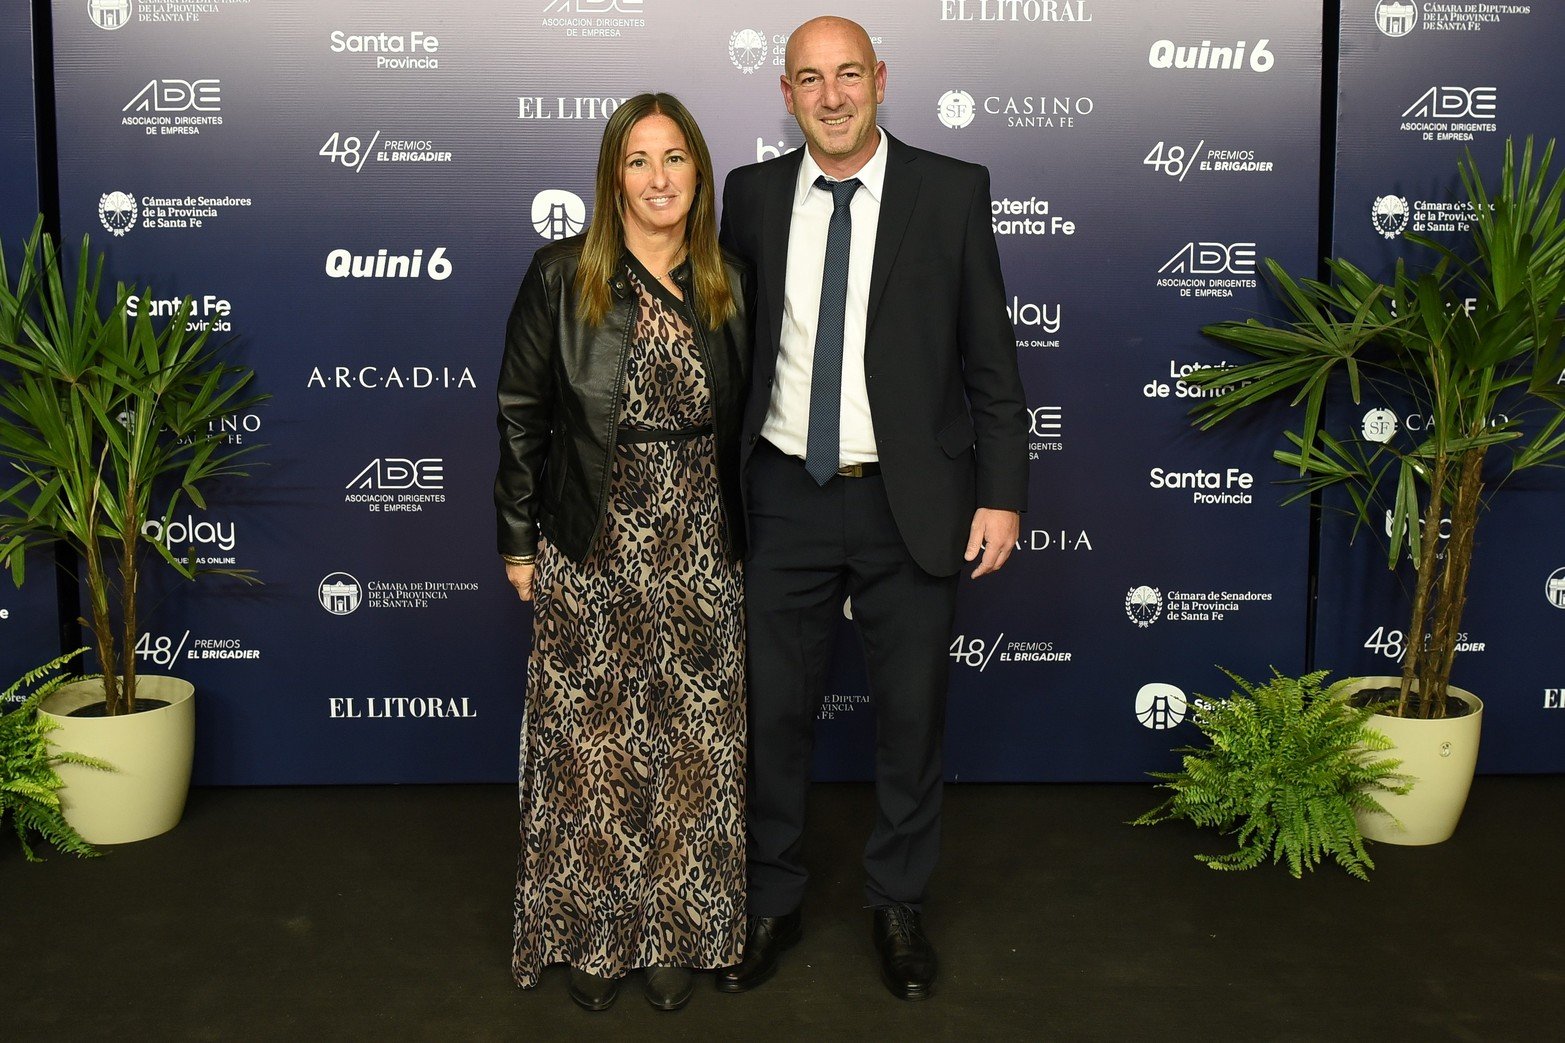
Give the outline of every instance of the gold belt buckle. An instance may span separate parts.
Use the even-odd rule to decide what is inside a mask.
[[[840,466],[835,473],[839,476],[851,478],[862,478],[864,475],[864,465],[860,463],[856,463]]]

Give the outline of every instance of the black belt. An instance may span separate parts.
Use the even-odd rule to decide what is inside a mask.
[[[881,474],[881,465],[876,461],[860,463],[846,464],[836,469],[835,474],[840,477],[851,478],[858,478],[875,476]],[[769,439],[761,438],[758,443],[802,466],[805,461],[794,455],[785,453],[774,445]]]
[[[674,442],[690,440],[713,432],[712,424],[705,424],[697,427],[681,429],[655,428],[630,428],[622,427],[617,429],[615,440],[617,445],[641,444],[655,442]]]

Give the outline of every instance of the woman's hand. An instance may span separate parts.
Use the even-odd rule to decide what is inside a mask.
[[[535,564],[506,564],[505,568],[507,580],[516,590],[520,599],[524,601],[531,601],[533,596],[533,583]]]

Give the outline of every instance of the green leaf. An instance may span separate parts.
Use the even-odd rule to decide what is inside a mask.
[[[1363,845],[1355,812],[1374,803],[1374,792],[1405,792],[1411,781],[1397,772],[1399,761],[1376,756],[1390,744],[1366,725],[1375,708],[1354,706],[1345,681],[1324,688],[1325,671],[1294,679],[1273,671],[1273,676],[1260,685],[1228,673],[1236,688],[1224,699],[1195,698],[1192,719],[1206,746],[1183,749],[1182,770],[1152,774],[1172,796],[1131,823],[1145,825],[1181,818],[1233,838],[1237,848],[1230,852],[1195,856],[1214,870],[1239,871],[1254,868],[1270,858],[1297,878],[1329,857],[1351,875],[1365,881],[1374,865]]]

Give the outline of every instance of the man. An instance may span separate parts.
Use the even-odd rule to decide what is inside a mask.
[[[876,784],[878,815],[865,851],[866,894],[883,975],[893,994],[911,1000],[929,996],[937,961],[921,923],[921,902],[937,857],[949,643],[961,562],[975,562],[974,577],[1000,569],[1015,546],[1027,487],[1025,406],[991,222],[988,173],[984,168],[906,146],[876,126],[876,107],[884,98],[886,71],[863,28],[845,19],[822,16],[798,28],[789,39],[781,94],[806,138],[806,149],[731,172],[725,187],[722,242],[757,268],[755,367],[742,435],[751,553],[746,569],[750,669],[749,928],[744,962],[719,974],[720,990],[742,992],[772,975],[781,952],[799,939],[806,876],[800,856],[815,714],[824,690],[832,630],[846,593],[864,645],[877,725]]]

